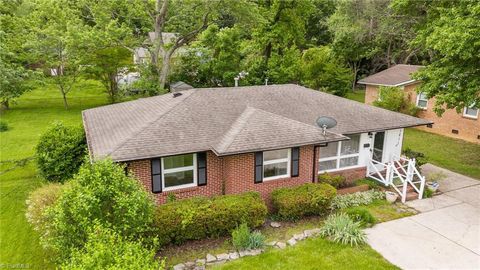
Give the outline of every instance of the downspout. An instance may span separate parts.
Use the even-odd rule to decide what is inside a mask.
[[[312,175],[312,183],[315,183],[316,181],[316,154],[318,146],[315,146],[314,144],[313,151],[313,158]]]

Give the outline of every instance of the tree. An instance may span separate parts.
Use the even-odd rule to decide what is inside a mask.
[[[127,72],[132,65],[131,54],[129,50],[123,47],[108,47],[104,48],[97,48],[99,49],[91,48],[94,50],[85,60],[85,62],[88,66],[85,71],[93,78],[102,82],[109,97],[111,103],[115,103],[117,101],[119,92],[118,81],[118,76],[123,72]]]
[[[71,90],[77,79],[80,74],[80,67],[81,57],[85,54],[80,49],[81,45],[76,38],[83,31],[79,13],[80,11],[71,6],[70,2],[66,0],[46,0],[35,2],[35,8],[30,15],[32,19],[32,38],[29,40],[28,45],[32,51],[32,61],[42,64],[51,73],[53,82],[56,84],[62,96],[65,109],[68,109],[67,95]]]
[[[330,48],[326,46],[314,48],[306,50],[303,54],[301,63],[302,69],[302,82],[306,84],[308,87],[321,90],[327,92],[340,96],[345,96],[349,89],[352,75],[350,69],[344,66],[344,63],[335,56]]]
[[[29,36],[27,31],[28,21],[22,12],[24,10],[29,10],[28,6],[22,3],[17,4],[11,3],[2,3],[0,18],[0,24],[2,27],[0,30],[0,101],[2,109],[9,109],[10,103],[34,87],[28,81],[38,79],[38,74],[26,67],[25,55],[23,49],[25,43]]]
[[[408,96],[405,96],[404,90],[398,87],[394,87],[380,86],[379,89],[379,99],[373,102],[373,105],[389,110],[399,112],[410,115],[414,116],[418,113],[418,109],[415,104],[413,104]]]
[[[480,70],[479,66],[480,60],[480,3],[475,1],[440,1],[426,4],[427,18],[424,25],[419,26],[418,35],[414,42],[430,53],[432,61],[425,68],[418,71],[414,78],[421,80],[422,84],[418,90],[426,94],[429,98],[434,96],[436,100],[434,111],[440,115],[447,109],[455,108],[458,112],[467,107],[480,104]]]
[[[107,159],[92,163],[88,162],[84,163],[77,175],[70,181],[55,204],[46,210],[52,219],[48,234],[42,240],[45,246],[58,253],[61,259],[67,259],[74,249],[82,249],[87,241],[89,232],[97,225],[111,229],[127,240],[139,240],[147,235],[152,230],[151,223],[153,222],[154,202],[140,182],[132,176],[126,176],[124,167]]]

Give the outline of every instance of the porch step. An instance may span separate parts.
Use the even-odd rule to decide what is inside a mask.
[[[406,197],[406,201],[409,201],[418,199],[418,195],[419,195],[417,192],[413,191],[409,192],[407,192]]]

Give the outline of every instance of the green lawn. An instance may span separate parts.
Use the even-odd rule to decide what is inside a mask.
[[[25,158],[33,155],[35,146],[39,137],[49,124],[56,120],[62,121],[68,125],[81,125],[81,110],[106,104],[108,98],[102,92],[100,84],[90,81],[85,81],[75,87],[69,96],[70,110],[64,110],[60,93],[54,87],[47,85],[28,93],[11,106],[11,110],[1,113],[1,120],[7,122],[10,130],[0,133],[1,161]],[[13,264],[28,264],[28,268],[39,269],[54,268],[44,260],[47,256],[38,243],[38,237],[27,222],[25,218],[25,200],[31,191],[43,184],[43,180],[37,176],[34,162],[30,162],[27,166],[0,175],[0,202],[1,206],[0,219],[0,264],[4,265]],[[3,171],[11,165],[2,163],[0,169]]]
[[[357,101],[363,103],[365,102],[365,90],[362,89],[362,90],[349,91],[345,97],[349,99]]]
[[[284,250],[270,249],[258,256],[252,257],[245,257],[241,259],[224,264],[213,269],[305,269],[385,269],[399,269],[391,264],[367,245],[359,247],[352,247],[333,243],[319,237],[305,240],[292,247],[288,247]]]
[[[408,147],[415,151],[418,151],[424,153],[428,159],[428,162],[433,164],[456,172],[461,174],[480,179],[480,144],[471,143],[461,140],[426,132],[416,129],[411,128],[405,130],[403,149]]]

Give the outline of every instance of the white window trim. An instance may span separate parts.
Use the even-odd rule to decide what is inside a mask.
[[[341,155],[341,146],[342,142],[338,142],[337,147],[337,151],[335,156],[333,156],[325,158],[319,158],[318,161],[318,166],[319,168],[318,173],[322,173],[338,171],[355,168],[362,167],[362,165],[360,165],[360,150],[361,134],[357,134],[359,135],[359,146],[358,153],[353,154]],[[352,157],[358,157],[357,164],[352,166],[344,167],[340,168],[340,160],[344,158],[349,158]],[[330,161],[332,160],[336,160],[336,164],[335,169],[324,170],[320,170],[320,168],[319,163],[325,161]],[[320,150],[321,152],[321,147]]]
[[[161,174],[162,184],[162,191],[168,191],[186,188],[193,187],[197,186],[197,154],[193,154],[193,165],[191,166],[180,167],[169,169],[165,169],[164,164],[164,158],[161,158],[161,165],[162,171],[161,169],[162,176]],[[164,175],[168,173],[172,173],[186,171],[190,171],[188,170],[193,170],[193,183],[180,185],[171,187],[165,187],[165,182]]]
[[[420,97],[423,93],[424,92],[420,92],[417,94],[416,103],[416,107],[423,109],[427,109],[428,107],[428,99],[420,99]],[[425,101],[426,101],[426,103],[425,107],[419,106],[419,102],[420,100]]]
[[[264,155],[262,155],[263,157],[262,173],[263,181],[275,180],[278,179],[284,178],[288,178],[290,177],[291,167],[291,148],[289,148],[287,158],[278,159],[266,161],[265,162]],[[287,173],[283,175],[272,176],[270,177],[264,177],[264,166],[279,163],[285,163],[283,162],[287,162]],[[262,153],[268,152],[270,151],[265,151]],[[280,150],[284,150],[282,149],[277,149]]]
[[[467,107],[464,107],[463,114],[464,117],[474,119],[478,119],[478,115],[479,115],[480,108],[476,108],[477,112],[476,116],[473,116],[466,113],[467,109]],[[474,109],[473,106],[472,107],[468,107],[468,109]]]

